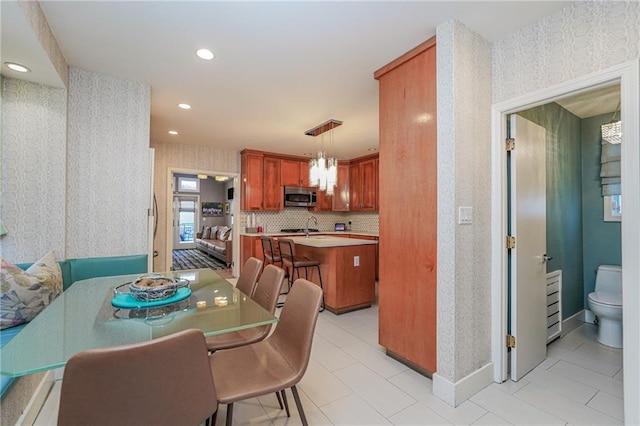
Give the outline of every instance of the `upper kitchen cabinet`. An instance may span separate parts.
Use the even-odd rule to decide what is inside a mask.
[[[283,194],[282,187],[280,183],[280,159],[268,156],[264,153],[259,151],[243,150],[241,153],[241,210],[277,211],[283,209]]]
[[[374,77],[379,81],[379,125],[380,131],[379,186],[379,234],[381,242],[379,250],[379,343],[389,352],[430,373],[436,372],[437,272],[437,208],[436,41],[434,37],[374,73]]]
[[[241,152],[241,210],[263,210],[263,163],[264,155],[259,152],[245,150]]]
[[[378,153],[374,155],[360,158],[351,161],[349,177],[350,211],[378,211]]]
[[[280,182],[281,170],[281,160],[277,158],[271,157],[265,155],[263,163],[263,206],[262,210],[269,211],[276,211],[284,209],[283,196],[283,189]]]
[[[333,211],[349,211],[350,203],[350,196],[349,192],[350,182],[350,166],[348,162],[340,161],[339,160],[337,170],[337,184],[334,191],[333,202]]]
[[[282,159],[280,165],[280,184],[283,186],[292,186],[309,187],[309,165],[308,161]]]

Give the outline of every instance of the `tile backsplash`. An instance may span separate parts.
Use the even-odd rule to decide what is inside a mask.
[[[363,213],[347,212],[343,213],[331,212],[309,212],[306,208],[294,207],[289,207],[282,211],[278,212],[261,212],[241,211],[239,224],[241,227],[241,232],[244,232],[249,223],[251,216],[255,214],[255,218],[259,225],[263,227],[265,233],[269,233],[278,232],[282,229],[289,228],[305,228],[308,216],[314,216],[318,222],[317,228],[313,222],[309,223],[311,228],[316,228],[323,232],[333,231],[335,222],[342,222],[347,224],[351,221],[351,230],[361,232],[371,232],[375,233],[379,232],[379,218],[378,213]]]

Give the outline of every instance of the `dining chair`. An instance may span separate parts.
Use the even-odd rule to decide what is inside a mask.
[[[307,279],[308,268],[317,268],[319,283],[321,289],[323,289],[322,277],[320,267],[320,261],[301,256],[297,256],[295,252],[295,243],[292,239],[286,238],[279,238],[278,243],[283,267],[286,271],[289,278],[289,285],[292,286],[294,270],[297,274],[297,277],[300,278],[300,269],[304,269],[305,273],[305,279]],[[320,311],[325,310],[324,294],[323,292],[322,302]]]
[[[231,349],[216,351],[210,358],[211,370],[215,381],[218,403],[227,404],[226,426],[232,425],[233,403],[274,392],[284,392],[286,388],[291,388],[303,426],[308,424],[296,386],[303,377],[308,365],[316,322],[322,298],[322,290],[315,284],[304,279],[297,279],[294,284],[281,312],[280,319],[271,335],[260,342]]]
[[[272,264],[266,266],[256,286],[252,299],[259,304],[266,310],[273,314],[275,310],[278,297],[284,278],[284,270]],[[267,325],[206,337],[207,348],[211,352],[222,349],[227,349],[257,342],[265,339],[271,330],[271,325]]]
[[[204,335],[200,330],[190,329],[142,343],[86,350],[73,355],[66,364],[63,376],[58,419],[58,425],[64,426],[71,425],[199,425],[217,412],[217,397],[207,354]]]
[[[236,287],[246,295],[250,297],[253,295],[258,277],[262,268],[263,262],[257,258],[251,257],[245,262],[245,264],[241,270],[236,285]]]

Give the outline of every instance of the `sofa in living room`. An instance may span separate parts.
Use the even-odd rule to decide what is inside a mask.
[[[224,262],[228,268],[231,266],[232,260],[232,233],[230,227],[222,226],[203,226],[202,232],[197,232],[195,242],[196,248]]]

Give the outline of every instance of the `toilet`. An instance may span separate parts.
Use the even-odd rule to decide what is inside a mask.
[[[620,266],[608,265],[601,265],[598,269],[596,277],[595,291],[588,295],[588,303],[591,310],[597,317],[599,326],[597,340],[604,345],[617,348],[622,348],[622,271]]]

